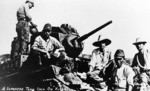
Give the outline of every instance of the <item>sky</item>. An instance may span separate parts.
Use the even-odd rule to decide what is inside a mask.
[[[149,0],[34,0],[35,4],[35,8],[34,6],[30,11],[32,18],[34,23],[38,25],[38,30],[41,31],[45,23],[50,23],[54,26],[59,26],[64,23],[67,23],[76,28],[80,35],[81,36],[95,29],[105,23],[111,20],[112,20],[112,24],[111,24],[103,29],[94,34],[87,39],[83,41],[84,43],[84,50],[81,52],[87,54],[91,54],[93,49],[97,48],[93,46],[92,43],[98,40],[98,36],[101,35],[102,38],[107,38],[111,39],[112,43],[108,46],[112,51],[113,53],[118,49],[123,49],[125,52],[126,57],[133,58],[134,55],[137,51],[136,47],[133,44],[136,40],[137,37],[141,37],[150,43],[150,2]],[[21,5],[27,0],[1,0],[0,7],[0,13],[1,11],[0,18],[0,55],[10,53],[11,49],[11,43],[13,40],[13,38],[17,36],[16,29],[15,31],[17,21],[16,14],[16,12],[20,5]],[[148,49],[150,45],[148,42],[146,46]]]

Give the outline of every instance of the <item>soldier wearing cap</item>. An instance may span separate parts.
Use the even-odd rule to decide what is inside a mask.
[[[140,76],[139,76],[142,82],[142,84],[146,84],[147,86],[148,76],[146,76],[150,74],[149,73],[145,71],[150,69],[150,50],[145,48],[144,48],[146,43],[147,43],[144,39],[140,38],[137,38],[135,43],[132,44],[135,45],[138,51],[138,53],[136,53],[133,59],[133,61],[132,66],[134,71],[138,74],[140,74]]]
[[[112,71],[111,71],[108,73],[106,74],[111,75],[110,80],[108,87],[109,88],[108,91],[132,91],[133,85],[133,77],[135,76],[134,72],[130,66],[126,64],[125,63],[125,55],[123,50],[122,49],[118,49],[115,54],[114,56],[113,65]],[[112,76],[111,74],[112,72]]]
[[[24,54],[28,53],[28,48],[29,50],[28,45],[30,41],[29,34],[30,36],[30,30],[29,23],[33,24],[32,25],[32,26],[36,26],[36,25],[32,23],[32,19],[30,14],[29,12],[29,8],[30,10],[33,6],[34,8],[34,2],[31,0],[26,0],[25,4],[24,4],[20,7],[19,8],[17,11],[17,15],[16,13],[18,22],[16,25],[16,29],[17,35],[20,41],[21,41],[20,46],[20,51],[18,51],[22,54]]]
[[[67,57],[65,53],[64,52],[65,50],[63,45],[55,38],[51,36],[50,35],[52,31],[52,27],[50,23],[46,23],[44,26],[44,27],[40,35],[36,37],[36,38],[32,46],[33,50],[38,51],[40,53],[42,65],[45,67],[45,66],[49,66],[49,65],[53,64],[53,61],[54,61],[54,65],[57,59],[55,60],[52,59],[55,57],[56,58],[63,57],[65,58],[61,58],[65,60],[66,56]],[[51,55],[52,54],[54,55]]]

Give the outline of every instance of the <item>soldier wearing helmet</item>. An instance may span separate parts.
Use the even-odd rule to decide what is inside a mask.
[[[17,15],[16,13],[18,22],[16,25],[16,29],[17,35],[20,41],[21,41],[19,51],[19,53],[23,54],[27,54],[29,50],[28,50],[29,48],[28,47],[30,40],[29,42],[30,38],[29,36],[30,34],[30,29],[29,22],[32,26],[36,26],[36,25],[32,23],[32,19],[30,14],[29,11],[33,6],[34,8],[34,2],[31,0],[26,0],[25,4],[22,5],[22,7],[21,5],[17,11]]]
[[[133,77],[135,76],[134,72],[130,66],[125,62],[126,60],[124,51],[121,49],[117,49],[114,56],[114,60],[110,61],[107,65],[105,69],[105,75],[107,78],[105,79],[108,86],[108,91],[132,91],[134,85],[133,82]]]

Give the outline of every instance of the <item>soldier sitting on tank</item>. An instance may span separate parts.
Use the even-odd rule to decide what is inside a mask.
[[[55,38],[51,36],[50,35],[52,31],[52,27],[51,24],[47,23],[47,25],[46,23],[40,35],[36,37],[36,38],[32,46],[33,50],[39,52],[41,60],[42,66],[45,66],[43,67],[48,66],[53,64],[59,66],[60,66],[62,61],[58,60],[60,61],[57,61],[58,59],[65,60],[66,60],[67,57],[65,53],[65,50],[62,44]],[[60,65],[59,63],[60,62]]]
[[[99,36],[98,41],[94,42],[93,45],[99,48],[94,49],[92,53],[91,61],[89,63],[89,68],[90,66],[89,71],[87,74],[87,80],[89,80],[91,84],[99,84],[99,83],[103,81],[103,79],[100,75],[102,74],[100,74],[102,70],[111,59],[112,58],[111,51],[107,48],[106,48],[111,42],[112,41],[106,38],[101,39],[100,37],[102,36]],[[100,84],[99,86],[101,87]],[[92,79],[92,83],[91,82]]]
[[[104,76],[104,80],[105,80],[108,87],[108,90],[106,91],[132,91],[132,89],[134,85],[133,80],[133,79],[135,75],[134,71],[132,69],[126,62],[128,60],[126,60],[124,51],[121,49],[117,49],[114,55],[114,59],[107,64],[103,71]],[[137,91],[138,90],[133,90],[133,91]]]

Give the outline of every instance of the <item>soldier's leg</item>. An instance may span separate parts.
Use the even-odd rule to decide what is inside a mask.
[[[24,54],[28,54],[29,47],[28,47],[30,42],[29,39],[29,26],[25,23],[24,27],[21,29],[21,53]]]
[[[146,73],[141,73],[140,76],[141,84],[140,82],[141,88],[140,86],[140,91],[147,91],[148,81],[148,77]]]
[[[97,84],[102,80],[99,76],[99,74],[100,70],[97,70],[87,73],[87,80],[88,80],[93,83],[96,84]]]
[[[148,77],[146,73],[142,73],[141,72],[140,77],[141,82],[147,83],[148,81]]]
[[[24,25],[23,22],[19,21],[16,25],[16,30],[18,39],[17,42],[18,40],[18,45],[19,47],[17,53],[17,54],[21,55],[19,54],[22,54],[22,45],[21,41],[23,40],[22,37],[23,31],[22,33]]]
[[[16,28],[17,36],[20,40],[21,38],[21,32],[22,26],[20,22],[19,21],[16,25]]]
[[[21,41],[21,43],[20,50],[21,54],[26,55],[27,54],[28,46],[27,42],[25,41]]]

